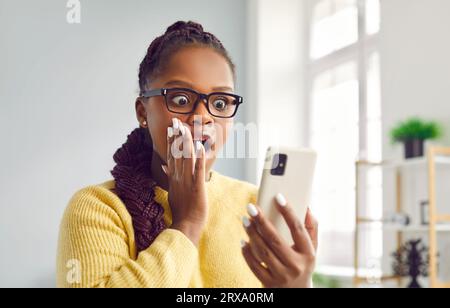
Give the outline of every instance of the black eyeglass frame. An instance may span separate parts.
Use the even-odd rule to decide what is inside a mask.
[[[141,92],[140,96],[144,98],[148,98],[160,96],[164,97],[167,110],[170,112],[178,114],[191,114],[195,111],[197,107],[200,102],[206,102],[205,104],[208,111],[212,116],[219,118],[233,118],[236,114],[240,105],[244,103],[244,99],[240,96],[235,94],[223,92],[214,92],[207,94],[200,93],[192,89],[186,88],[160,88],[158,89],[150,90]],[[192,110],[189,112],[182,112],[172,111],[169,107],[167,99],[167,93],[174,90],[185,91],[195,94],[198,98],[196,102],[194,102]],[[209,104],[209,98],[214,95],[223,95],[230,96],[235,98],[235,102],[236,108],[231,116],[219,116],[211,112]]]

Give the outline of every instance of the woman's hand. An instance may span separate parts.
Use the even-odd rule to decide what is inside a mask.
[[[242,246],[243,255],[250,268],[265,287],[274,288],[283,288],[287,287],[300,288],[312,287],[312,276],[315,265],[316,254],[318,243],[318,224],[316,220],[312,215],[309,209],[306,218],[305,223],[300,222],[293,211],[281,194],[276,197],[277,208],[283,216],[289,227],[294,242],[294,246],[289,246],[281,237],[271,222],[265,218],[261,210],[252,204],[248,205],[248,212],[251,218],[244,217],[243,222],[250,239],[248,243],[243,241]]]
[[[183,126],[182,122],[177,119],[173,119],[173,127],[169,127],[168,131],[167,150],[167,166],[162,166],[163,170],[167,174],[169,186],[168,195],[169,202],[172,213],[172,228],[182,231],[196,246],[198,244],[202,230],[206,222],[208,213],[207,198],[205,183],[205,150],[201,142],[196,142],[197,149],[194,149],[194,143],[188,127]]]

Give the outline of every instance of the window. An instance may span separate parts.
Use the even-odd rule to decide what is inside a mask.
[[[381,115],[379,58],[377,39],[380,28],[380,5],[378,0],[308,0],[308,6],[309,60],[308,79],[309,87],[309,144],[319,152],[319,157],[312,200],[312,206],[321,223],[321,246],[318,258],[319,267],[351,268],[353,264],[353,237],[355,225],[355,160],[360,159],[381,161]],[[375,171],[365,175],[363,179],[364,198],[371,203],[367,215],[376,218],[381,218],[382,178],[381,173]],[[382,256],[381,228],[367,234],[370,238],[360,253],[366,261]]]
[[[356,0],[337,0],[333,1],[321,1],[315,6],[313,14],[311,49],[311,58],[316,59],[322,57],[332,52],[354,43],[358,40],[358,12],[356,4]]]

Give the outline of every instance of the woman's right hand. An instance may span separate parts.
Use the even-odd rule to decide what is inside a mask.
[[[182,232],[197,246],[199,241],[202,230],[206,223],[208,212],[207,198],[205,181],[206,165],[205,150],[201,142],[194,143],[189,128],[183,125],[181,121],[177,119],[173,119],[173,127],[168,127],[167,146],[167,166],[161,166],[168,177],[169,188],[168,191],[168,199],[172,214],[172,229],[176,229]]]

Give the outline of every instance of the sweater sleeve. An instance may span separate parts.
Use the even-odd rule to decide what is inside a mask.
[[[58,287],[188,287],[194,270],[197,265],[198,255],[197,249],[193,244],[182,232],[168,228],[158,236],[149,248],[139,253],[137,260],[132,257],[135,252],[134,243],[129,237],[133,236],[131,220],[124,206],[114,194],[105,189],[95,187],[91,187],[80,191],[71,200],[61,223],[58,249],[57,274]]]

